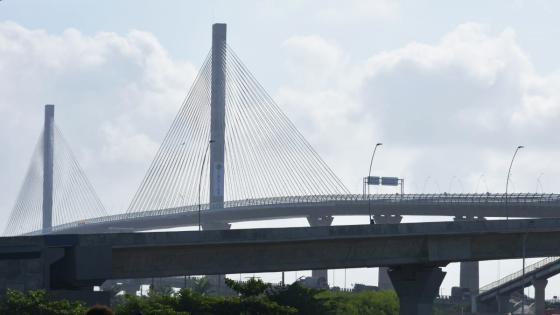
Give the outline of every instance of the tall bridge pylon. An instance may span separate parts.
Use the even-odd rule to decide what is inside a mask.
[[[273,197],[347,194],[348,190],[301,134],[241,61],[226,41],[226,24],[214,24],[211,49],[147,172],[128,209],[128,213],[185,207],[199,204],[211,208],[222,208],[225,201],[265,199]]]
[[[214,24],[212,30],[212,61],[211,84],[211,127],[209,144],[211,153],[210,156],[210,203],[214,208],[222,208],[224,200],[224,175],[225,125],[225,117],[226,93],[225,89],[226,75],[225,71],[226,55],[226,44],[227,28],[226,24]]]
[[[30,165],[5,229],[4,235],[8,236],[40,231],[48,234],[53,226],[107,215],[105,209],[96,194],[93,188],[69,147],[60,130],[56,126],[54,117],[55,109],[54,105],[45,105],[44,127],[31,159]]]

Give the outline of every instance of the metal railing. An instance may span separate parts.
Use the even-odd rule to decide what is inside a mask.
[[[484,286],[479,289],[479,295],[482,295],[488,292],[504,285],[518,280],[522,280],[523,274],[523,269],[518,271]],[[538,270],[560,262],[560,257],[549,257],[539,261],[535,263],[525,267],[525,277],[528,274]]]
[[[397,204],[436,205],[455,205],[459,204],[480,205],[506,205],[506,195],[485,193],[481,194],[451,194],[447,193],[437,194],[400,194],[372,194],[368,195],[358,194],[324,195],[290,196],[225,201],[222,208],[244,208],[270,206],[291,206],[296,205],[301,206],[321,204],[329,204],[341,202],[369,203],[373,206]],[[51,231],[59,231],[87,225],[92,225],[110,222],[171,215],[197,211],[200,206],[197,204],[164,209],[160,209],[138,212],[132,212],[82,220],[63,224],[53,227]],[[560,194],[517,193],[519,194],[507,194],[507,205],[513,207],[521,205],[560,205]],[[212,208],[210,204],[204,204],[200,205],[202,212]]]

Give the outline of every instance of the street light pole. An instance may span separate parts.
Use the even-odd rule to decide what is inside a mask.
[[[368,209],[370,224],[374,223],[371,212],[371,203],[369,187],[369,180],[371,176],[372,166],[373,166],[373,162],[375,155],[376,151],[378,147],[384,145],[381,143],[377,143],[374,148],[371,159],[369,168],[368,177],[366,180],[367,189],[368,201]]]
[[[198,231],[201,231],[201,185],[204,168],[207,154],[210,147],[214,140],[209,140],[203,157],[199,179],[198,192]]]
[[[508,197],[508,189],[511,171],[513,163],[517,154],[520,149],[524,148],[524,146],[518,146],[515,151],[512,158],[508,171],[506,183],[505,196],[506,216],[506,220],[509,220],[509,216]]]
[[[538,189],[540,184],[541,192],[542,193],[544,193],[544,189],[543,188],[541,180],[540,182],[541,177],[545,174],[544,173],[540,173],[540,174],[537,178],[536,194],[537,192],[538,194]]]

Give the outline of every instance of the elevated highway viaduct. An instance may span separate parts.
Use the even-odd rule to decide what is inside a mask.
[[[560,256],[560,219],[524,219],[516,220],[390,224],[299,228],[202,231],[193,232],[170,232],[49,235],[0,238],[0,271],[5,272],[3,285],[9,288],[12,283],[23,284],[23,289],[43,288],[54,289],[80,288],[98,284],[108,279],[160,277],[186,275],[264,272],[334,268],[389,267],[389,275],[400,300],[402,314],[431,314],[432,304],[445,274],[440,268],[451,262],[554,256]]]
[[[330,226],[334,216],[367,216],[371,214],[377,224],[400,223],[403,215],[432,216],[448,216],[460,221],[481,220],[487,217],[508,217],[551,218],[560,216],[560,194],[509,194],[507,198],[504,194],[397,194],[375,195],[330,195],[281,197],[231,201],[225,203],[225,208],[209,209],[209,205],[202,204],[199,218],[198,205],[142,212],[127,213],[81,221],[55,227],[53,233],[85,233],[128,232],[170,228],[182,226],[196,226],[200,223],[205,230],[218,230],[229,229],[232,223],[275,219],[306,218],[310,226]],[[460,265],[460,287],[467,289],[472,297],[478,294],[479,282],[478,262],[465,262]],[[392,284],[388,276],[386,268],[380,267],[378,274],[378,286],[382,289],[392,289]],[[312,270],[313,281],[320,283],[328,282],[327,270]]]

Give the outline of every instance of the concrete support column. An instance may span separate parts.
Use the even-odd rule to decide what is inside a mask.
[[[220,274],[218,275],[210,275],[206,276],[211,285],[214,287],[216,294],[220,295],[224,292],[226,288],[225,281],[225,275]],[[207,222],[202,224],[202,230],[228,230],[231,228],[231,224],[223,222]]]
[[[476,296],[480,287],[479,282],[479,262],[475,261],[471,262],[460,262],[460,288],[468,289],[471,296]],[[454,221],[470,221],[485,220],[484,218],[478,217],[462,216],[454,217]]]
[[[400,309],[400,315],[428,315],[432,314],[434,300],[438,294],[439,288],[444,278],[446,273],[442,271],[440,267],[421,265],[403,265],[390,268],[388,273],[399,299]]]
[[[43,186],[42,225],[43,233],[48,233],[52,227],[53,188],[53,183],[54,143],[54,105],[45,105],[44,127],[43,142]]]
[[[548,282],[548,280],[546,279],[535,279],[534,281],[533,279],[533,284],[535,292],[535,315],[544,315],[545,313],[545,289]]]
[[[312,277],[316,282],[316,287],[322,287],[328,286],[328,269],[323,269],[321,270],[312,270]],[[320,226],[330,226],[333,220],[333,216],[317,216],[307,217],[308,222],[311,227]]]
[[[392,284],[388,274],[388,267],[379,267],[378,274],[378,288],[381,290],[393,290]],[[402,220],[402,215],[374,215],[373,217],[375,224],[399,224]]]
[[[502,295],[498,294],[496,297],[497,310],[499,314],[505,314],[510,312],[511,310],[510,300],[510,296],[511,295],[507,294]]]
[[[460,288],[467,288],[469,291],[471,296],[475,296],[478,294],[479,286],[479,262],[475,261],[476,262],[460,262]]]

